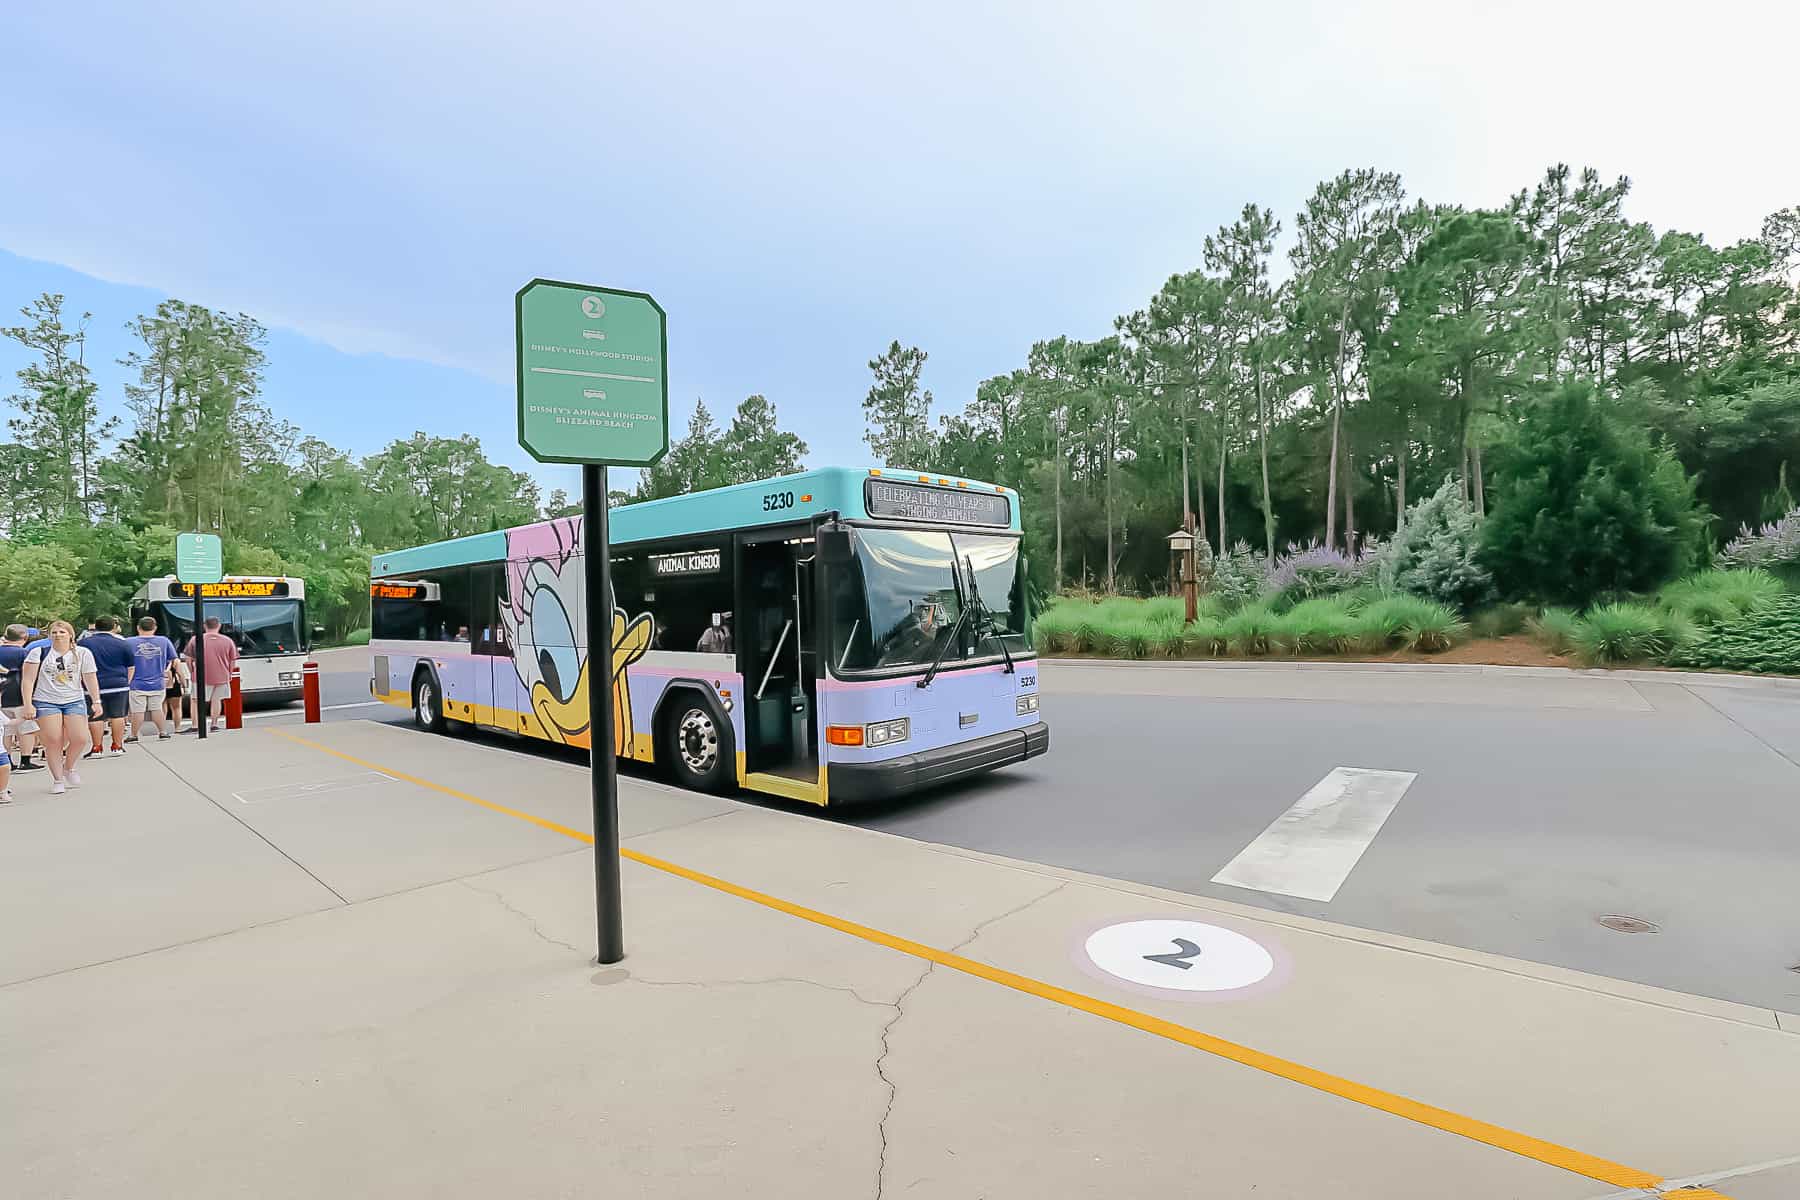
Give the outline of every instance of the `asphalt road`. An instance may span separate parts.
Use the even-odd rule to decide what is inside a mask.
[[[1567,675],[1548,679],[1513,673],[1046,663],[1041,668],[1053,749],[1042,759],[886,808],[850,812],[841,819],[903,835],[1791,1012],[1800,1010],[1800,691]],[[1218,872],[1337,767],[1417,774],[1328,902],[1212,882]],[[366,654],[336,650],[321,658],[326,719],[408,720],[398,708],[368,705]],[[1603,916],[1638,917],[1658,932],[1620,933],[1598,923]],[[496,736],[496,748],[533,747]]]

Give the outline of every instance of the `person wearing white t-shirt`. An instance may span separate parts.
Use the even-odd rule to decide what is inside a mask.
[[[95,659],[87,648],[75,645],[74,630],[68,622],[59,620],[49,624],[50,644],[30,649],[22,666],[25,703],[18,712],[22,719],[36,719],[44,742],[48,767],[52,776],[51,794],[64,793],[67,786],[80,786],[82,781],[75,767],[82,754],[88,717],[99,717],[102,711]]]

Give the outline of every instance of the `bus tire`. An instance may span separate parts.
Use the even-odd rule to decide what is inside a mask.
[[[443,715],[440,688],[438,681],[433,673],[421,670],[415,677],[412,690],[412,708],[415,725],[422,730],[435,733],[446,733],[449,727]]]
[[[661,751],[676,782],[685,787],[704,792],[724,795],[735,785],[736,763],[733,732],[729,721],[710,699],[691,689],[684,688],[669,697],[663,708]]]

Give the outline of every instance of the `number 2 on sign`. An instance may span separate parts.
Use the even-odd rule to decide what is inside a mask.
[[[1184,938],[1173,938],[1173,943],[1177,948],[1177,952],[1143,955],[1144,960],[1186,970],[1190,969],[1193,965],[1191,960],[1202,954],[1201,947]]]

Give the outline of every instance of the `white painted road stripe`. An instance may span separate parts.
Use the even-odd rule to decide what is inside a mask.
[[[1318,901],[1331,901],[1415,778],[1415,773],[1358,768],[1336,767],[1212,878],[1212,882]]]
[[[272,717],[303,715],[303,709],[283,707],[284,708],[245,713],[243,719],[250,720]],[[367,701],[323,706],[320,712],[326,712],[377,706],[383,705],[383,701]]]

